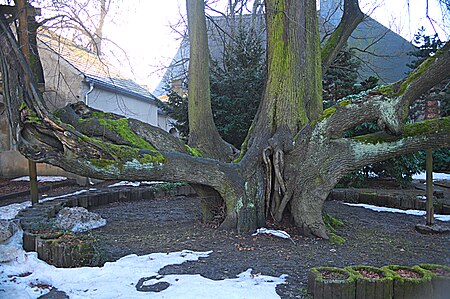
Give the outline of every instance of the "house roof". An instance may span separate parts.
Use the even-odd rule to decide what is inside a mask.
[[[49,30],[41,29],[38,34],[38,39],[47,46],[54,52],[83,74],[86,82],[95,84],[100,88],[125,95],[131,96],[141,100],[153,102],[157,101],[156,97],[143,87],[124,75],[103,57],[95,54],[87,49],[77,45],[73,42],[54,33]]]
[[[384,26],[375,20],[367,16],[364,20],[357,28],[349,39],[348,44],[350,48],[362,49],[354,52],[362,63],[359,72],[359,76],[361,81],[371,75],[379,77],[383,83],[389,83],[394,82],[404,77],[406,72],[409,70],[406,64],[411,62],[411,58],[407,53],[414,50],[413,45],[402,37]],[[212,59],[220,61],[222,56],[224,46],[224,42],[228,38],[226,32],[231,32],[232,28],[237,24],[222,16],[216,16],[207,18],[208,44]],[[189,55],[189,40],[187,36],[181,42],[180,47],[167,70],[162,80],[153,93],[158,96],[165,93],[164,86],[173,79],[180,79],[187,74]],[[331,28],[336,27],[340,19],[340,14],[335,14],[330,20],[326,14],[325,8],[330,10],[339,12],[338,8],[330,9],[340,4],[341,0],[332,0],[328,1],[329,7],[327,6],[319,12],[319,30],[322,36]],[[264,15],[243,15],[241,19],[236,20],[236,22],[242,22],[245,29],[252,25],[256,30],[254,31],[262,37],[263,46],[265,46],[266,35],[265,34],[265,20]]]

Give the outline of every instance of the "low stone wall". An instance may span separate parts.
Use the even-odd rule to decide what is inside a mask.
[[[111,203],[137,201],[171,197],[195,195],[195,191],[189,186],[182,186],[168,190],[160,190],[149,187],[111,188],[89,191],[77,195],[40,203],[20,211],[16,218],[20,220],[20,224],[23,230],[23,248],[27,251],[34,251],[38,253],[38,257],[50,264],[60,267],[76,267],[97,265],[96,254],[92,241],[86,236],[65,232],[52,228],[52,220],[59,211],[65,207],[83,207],[89,209],[97,206],[106,205]]]
[[[408,209],[425,210],[426,200],[418,197],[421,193],[414,191],[394,191],[390,194],[385,192],[380,192],[374,189],[337,188],[332,190],[327,200],[331,200],[344,201],[350,203],[357,203],[368,204],[386,207],[396,208],[406,210]],[[443,199],[434,199],[434,205],[435,213],[445,215],[450,214],[450,201]]]

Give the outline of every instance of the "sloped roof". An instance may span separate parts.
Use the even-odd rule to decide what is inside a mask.
[[[154,102],[157,98],[143,87],[125,76],[115,67],[111,64],[103,57],[99,56],[85,48],[78,46],[73,42],[45,29],[41,29],[38,34],[38,39],[58,55],[83,74],[87,82],[91,82],[104,89],[118,93],[135,97],[144,100]]]
[[[403,78],[409,69],[406,64],[411,62],[411,58],[407,53],[414,50],[413,45],[402,37],[384,26],[370,17],[366,16],[364,20],[356,29],[348,41],[349,48],[357,48],[364,51],[354,51],[355,55],[362,62],[359,72],[359,79],[363,80],[369,76],[376,76],[380,78],[382,83],[391,83]],[[224,47],[224,42],[227,38],[225,32],[230,32],[231,28],[237,24],[222,16],[215,16],[207,19],[207,23],[208,45],[212,59],[220,61],[221,59]],[[164,85],[174,79],[179,79],[187,75],[189,55],[189,39],[186,35],[181,43],[180,47],[167,70],[162,80],[154,91],[154,94],[159,95],[164,94]],[[254,25],[255,32],[261,36],[264,47],[266,39],[265,30],[265,18],[263,14],[254,16],[252,15],[244,15],[236,22],[242,22],[244,29]],[[340,20],[339,14],[335,14],[332,19],[326,21],[325,11],[319,11],[319,31],[323,37],[326,27],[335,28]],[[340,0],[330,0],[329,5],[339,5]]]

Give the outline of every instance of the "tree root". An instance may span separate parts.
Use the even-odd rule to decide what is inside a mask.
[[[263,150],[263,159],[266,169],[266,192],[265,196],[266,208],[266,218],[270,214],[275,221],[279,222],[282,220],[284,211],[292,196],[292,192],[287,190],[284,178],[283,179],[284,161],[284,153],[281,149],[270,146]]]

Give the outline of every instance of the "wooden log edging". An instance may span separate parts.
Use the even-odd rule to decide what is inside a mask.
[[[405,210],[410,209],[425,210],[426,200],[417,197],[418,195],[414,193],[408,194],[391,194],[381,193],[374,189],[337,188],[335,188],[330,193],[327,199],[328,200],[344,201],[350,203],[358,203],[375,205],[401,209]],[[450,215],[450,205],[448,201],[438,200],[434,203],[434,209],[436,214]]]
[[[308,275],[308,292],[314,298],[328,299],[329,298],[360,298],[369,299],[374,298],[385,299],[413,299],[418,298],[423,299],[448,298],[448,292],[450,285],[450,267],[442,265],[430,264],[421,264],[421,265],[409,267],[408,266],[390,265],[379,268],[370,266],[352,266],[343,268],[325,267],[310,268]],[[332,274],[333,271],[336,275]]]
[[[371,266],[351,266],[344,269],[354,273],[357,275],[356,284],[355,299],[374,299],[393,298],[393,286],[394,276],[392,272],[375,267]],[[362,271],[369,271],[377,274],[380,278],[369,278],[362,275]]]
[[[311,268],[308,274],[308,291],[316,298],[324,299],[331,298],[355,298],[356,284],[357,275],[354,273],[341,268],[329,267],[318,267],[316,268]],[[330,276],[336,275],[339,278],[333,277],[328,277],[323,273],[331,274]]]
[[[394,283],[393,298],[404,299],[433,299],[433,294],[432,296],[433,291],[431,281],[432,276],[430,271],[421,268],[417,266],[410,267],[404,266],[395,265],[391,265],[380,268],[390,270],[394,272]],[[420,277],[416,278],[405,278],[396,272],[401,270],[406,271],[410,271],[419,274]]]
[[[431,281],[432,285],[433,293],[433,298],[438,299],[446,299],[449,297],[450,287],[450,267],[441,265],[433,264],[420,264],[419,267],[426,270],[430,271],[432,275]],[[446,272],[445,275],[441,272]]]
[[[107,188],[95,190],[90,190],[84,193],[44,202],[29,207],[20,211],[16,217],[19,221],[23,231],[23,247],[25,251],[34,251],[38,253],[38,257],[42,260],[57,267],[66,267],[97,266],[100,261],[94,247],[93,240],[86,236],[77,235],[70,232],[63,232],[52,227],[52,220],[60,210],[66,207],[83,207],[87,209],[112,203],[157,199],[178,196],[190,196],[196,194],[193,188],[189,186],[180,186],[169,190],[160,190],[149,187],[133,187]]]

